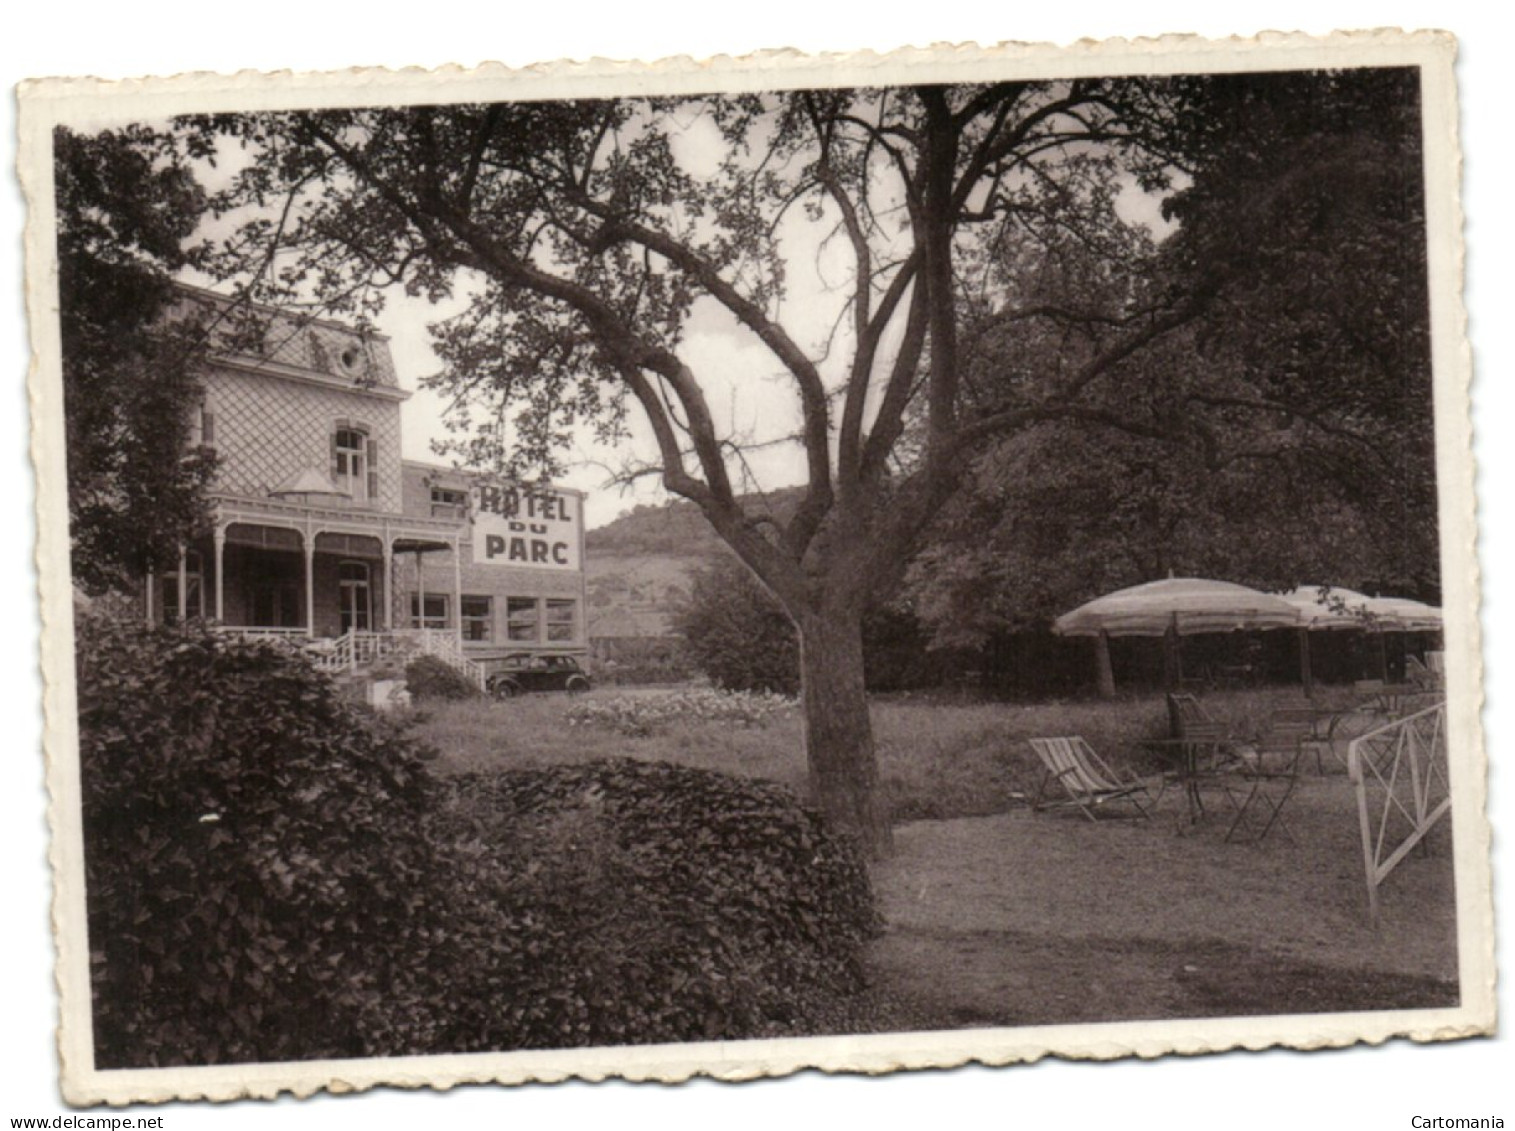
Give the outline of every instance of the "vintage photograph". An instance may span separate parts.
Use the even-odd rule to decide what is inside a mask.
[[[125,93],[81,80],[22,90],[38,440],[65,1092],[75,1103],[387,1082],[774,1074],[1282,1044],[1302,1047],[1492,1031],[1492,954],[1455,168],[1450,40],[1386,33],[1244,51],[1196,40],[1174,51],[921,52],[849,68],[793,58],[718,67],[372,76],[301,83],[168,80]]]

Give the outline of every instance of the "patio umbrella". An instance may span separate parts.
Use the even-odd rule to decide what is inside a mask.
[[[1303,586],[1282,595],[1284,600],[1299,610],[1306,627],[1313,629],[1352,628],[1375,628],[1380,630],[1413,632],[1441,630],[1442,610],[1418,601],[1391,597],[1369,597],[1349,589],[1327,586]]]
[[[1390,597],[1369,597],[1354,590],[1329,586],[1303,586],[1282,595],[1283,599],[1298,609],[1303,620],[1301,644],[1301,667],[1307,693],[1311,685],[1308,629],[1360,629],[1377,631],[1380,677],[1387,677],[1387,658],[1382,632],[1436,632],[1442,628],[1441,609],[1414,600]]]
[[[1229,582],[1195,578],[1169,578],[1124,589],[1099,597],[1057,618],[1052,628],[1059,635],[1096,637],[1100,641],[1101,689],[1113,693],[1113,678],[1109,677],[1108,636],[1175,636],[1277,627],[1297,627],[1300,623],[1300,611],[1280,597]]]

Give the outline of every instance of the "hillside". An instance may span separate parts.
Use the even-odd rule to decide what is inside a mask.
[[[693,573],[729,552],[696,506],[681,500],[658,506],[640,505],[607,525],[585,532],[585,562],[589,636],[594,637],[662,636],[670,633],[673,614],[688,595]],[[772,493],[765,498],[773,513],[783,514],[797,503],[801,490],[794,488]],[[742,500],[750,509],[757,510],[751,497]]]

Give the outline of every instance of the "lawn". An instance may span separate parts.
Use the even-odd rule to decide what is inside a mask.
[[[1025,737],[1081,733],[1109,760],[1147,771],[1134,745],[1166,729],[1164,700],[1154,697],[1021,705],[882,699],[872,707],[882,783],[896,826],[896,854],[874,868],[874,882],[889,926],[871,954],[876,990],[850,1027],[927,1028],[1429,1007],[1456,1004],[1457,972],[1450,831],[1444,821],[1423,851],[1412,854],[1385,886],[1382,927],[1368,923],[1354,793],[1338,766],[1319,777],[1312,765],[1287,810],[1291,837],[1276,834],[1261,843],[1226,844],[1221,818],[1188,827],[1177,791],[1168,791],[1151,822],[1105,821],[1030,812],[1022,803],[1031,770]],[[439,750],[436,773],[580,762],[615,757],[661,760],[773,780],[803,791],[805,776],[797,711],[786,707],[753,727],[692,717],[636,735],[569,720],[585,706],[560,696],[530,696],[504,703],[474,702],[432,708],[420,735]],[[1256,730],[1272,706],[1298,694],[1282,689],[1211,696],[1209,706],[1243,733]],[[594,692],[591,704],[626,693]]]

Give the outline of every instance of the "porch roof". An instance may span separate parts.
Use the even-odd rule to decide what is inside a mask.
[[[451,549],[465,534],[465,520],[417,517],[332,503],[295,502],[263,497],[216,493],[211,495],[213,518],[216,528],[221,531],[233,524],[265,526],[296,531],[312,541],[319,534],[350,534],[377,538],[396,552],[409,552]]]

